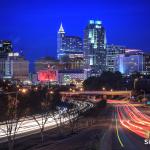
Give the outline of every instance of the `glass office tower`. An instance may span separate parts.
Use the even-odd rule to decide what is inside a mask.
[[[88,25],[86,27],[84,31],[84,42],[83,46],[85,61],[85,69],[89,69],[92,74],[101,74],[106,68],[106,33],[101,21],[98,21],[90,20]]]

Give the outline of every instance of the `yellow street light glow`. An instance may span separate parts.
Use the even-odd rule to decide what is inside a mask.
[[[26,93],[27,91],[28,90],[24,88],[20,91],[23,93]]]
[[[15,87],[19,88],[21,86],[18,85]]]

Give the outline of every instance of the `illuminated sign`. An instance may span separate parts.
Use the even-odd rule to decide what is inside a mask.
[[[50,69],[46,70],[42,70],[38,72],[38,80],[43,82],[52,81],[50,82],[54,81],[57,81],[57,72],[55,70],[51,70]]]
[[[66,83],[70,83],[71,81],[71,76],[69,75],[64,75],[64,82]]]

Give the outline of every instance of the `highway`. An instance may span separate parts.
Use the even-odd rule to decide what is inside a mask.
[[[111,127],[112,129],[110,134],[112,134],[111,144],[112,142],[111,149],[114,150],[146,150],[150,149],[150,145],[146,144],[145,143],[145,139],[148,139],[150,135],[149,136],[150,130],[150,116],[144,114],[135,107],[134,104],[129,103],[128,101],[112,100],[108,100],[108,103],[112,104],[114,108],[114,110],[112,113],[112,123]]]
[[[102,128],[101,130],[105,133],[107,132],[102,140],[101,144],[101,149],[108,150],[149,150],[150,148],[150,144],[146,144],[145,141],[149,137],[150,129],[150,116],[145,114],[141,111],[142,109],[141,104],[133,104],[128,101],[129,100],[123,99],[121,100],[107,100],[108,105],[112,107],[111,111],[107,114],[105,116],[107,115],[110,121],[108,121],[107,126],[108,124],[107,129]],[[29,135],[35,134],[35,133],[39,132],[39,127],[35,121],[30,117],[24,121],[19,129],[17,134],[17,138],[22,137]],[[80,102],[75,102],[80,108],[83,112],[84,111],[94,106],[90,103],[88,102],[84,102],[78,101]],[[46,130],[51,129],[56,127],[56,123],[51,116],[45,126]],[[0,139],[2,142],[4,138],[6,142],[6,136],[4,133],[0,132]],[[0,127],[4,129],[5,129],[5,125],[1,125]],[[67,118],[64,118],[63,122],[67,122]],[[41,119],[39,115],[39,117],[39,122]],[[91,128],[93,127],[88,127]]]
[[[16,138],[20,138],[23,137],[37,133],[39,133],[40,129],[39,131],[39,126],[35,120],[31,117],[26,117],[28,118],[22,119],[24,121],[20,121],[18,124],[18,127],[20,124],[20,126],[16,134]],[[56,127],[57,126],[56,124],[56,120],[54,120],[54,118],[57,119],[58,124],[60,120],[59,118],[61,117],[58,115],[64,115],[65,113],[66,112],[62,112],[60,113],[62,114],[57,114],[61,112],[59,112],[58,111],[55,115],[55,117],[50,116],[47,121],[45,125],[45,130],[48,130]],[[83,112],[86,111],[92,107],[93,107],[93,104],[89,102],[83,102],[77,101],[79,102],[74,102],[75,105],[79,107],[78,108]],[[5,124],[1,123],[0,126],[0,143],[7,141],[7,126]],[[37,115],[36,117],[40,125],[42,125],[42,117],[41,119],[40,115]],[[68,117],[62,117],[62,120],[61,120],[63,123],[68,121]],[[11,127],[15,128],[15,123],[14,126]],[[11,130],[14,131],[14,130],[15,129]],[[13,131],[12,134],[13,136]]]

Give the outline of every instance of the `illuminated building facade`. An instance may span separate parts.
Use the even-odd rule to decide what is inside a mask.
[[[59,60],[62,67],[62,69],[69,70],[83,69],[84,63],[83,53],[82,46],[82,39],[80,37],[76,36],[68,36],[66,35],[62,25],[62,23],[58,32],[57,41],[57,57]]]
[[[72,54],[74,53],[67,55],[64,56],[60,63],[60,64],[62,67],[60,68],[67,70],[77,70],[85,68],[84,67],[84,60],[83,53],[80,53],[76,54],[78,53]]]
[[[106,35],[104,27],[103,28],[102,23],[103,22],[99,21],[90,20],[88,25],[86,27],[84,31],[84,42],[83,46],[85,61],[85,68],[91,70],[91,72],[98,74],[99,74],[106,69]]]
[[[46,70],[42,70],[37,73],[38,77],[38,80],[41,82],[56,82],[57,80],[57,71],[56,70],[48,69]]]
[[[107,45],[106,48],[107,53],[106,56],[106,69],[109,71],[115,72],[116,70],[116,57],[120,54],[124,54],[125,52],[125,47],[124,46],[112,45]]]
[[[59,61],[58,61],[55,59],[51,57],[43,57],[45,58],[41,58],[36,61],[35,60],[34,66],[35,64],[35,73],[36,73],[42,70],[47,70],[48,68],[52,68],[59,69]]]
[[[143,55],[139,54],[137,55],[133,55],[121,54],[117,56],[116,59],[116,70],[120,71],[122,74],[129,75],[135,72],[142,72],[143,70]]]
[[[0,58],[2,58],[7,57],[8,53],[11,53],[12,51],[12,45],[11,41],[5,40],[1,40],[0,43]]]
[[[138,49],[127,49],[126,47],[125,52],[125,54],[128,55],[143,55],[144,52],[142,50]]]
[[[143,56],[143,73],[146,74],[150,74],[150,53],[145,53]]]
[[[69,55],[75,55],[73,56],[83,54],[82,47],[82,39],[80,37],[76,36],[68,36],[66,35],[64,30],[62,24],[61,25],[58,32],[57,37],[57,57],[59,60],[63,62],[64,57],[68,57],[68,58],[72,57]]]
[[[61,68],[61,65],[59,65],[59,61],[53,58],[48,56],[48,57],[41,58],[36,61],[35,64],[35,73],[37,74],[37,78],[37,82],[47,83],[51,83],[49,82],[53,83],[58,81],[57,73],[59,68]],[[34,82],[36,81],[34,78],[35,81]]]
[[[66,70],[68,71],[63,70],[61,71],[59,71],[58,79],[60,84],[65,85],[74,84],[79,87],[80,86],[81,86],[84,80],[84,71],[82,70]]]
[[[7,58],[0,58],[0,73],[1,78],[6,79],[11,79],[23,81],[28,79],[29,75],[29,62],[19,55],[19,53],[8,53],[8,54]]]

